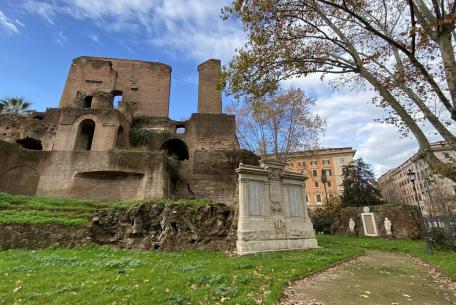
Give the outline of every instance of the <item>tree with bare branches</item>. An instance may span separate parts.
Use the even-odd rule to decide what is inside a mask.
[[[320,137],[324,129],[325,121],[317,115],[313,115],[311,110],[315,104],[315,100],[305,96],[304,90],[293,88],[287,89],[279,89],[260,98],[256,98],[252,100],[245,100],[234,102],[226,107],[226,111],[236,115],[237,130],[237,134],[241,147],[256,152],[264,158],[271,155],[277,160],[286,161],[290,152],[306,149],[313,149],[318,147]]]
[[[456,119],[456,64],[454,52],[455,38],[456,2],[447,0],[233,0],[232,4],[224,10],[224,18],[239,18],[247,35],[247,44],[238,50],[227,71],[227,92],[236,95],[246,95],[261,96],[277,87],[281,80],[308,75],[310,73],[319,73],[324,77],[331,75],[335,78],[334,84],[346,86],[353,85],[374,89],[378,93],[374,101],[378,106],[386,109],[389,115],[383,121],[396,125],[405,136],[412,134],[419,144],[419,153],[433,171],[456,182],[456,169],[439,160],[431,149],[426,128],[430,127],[456,150],[456,139],[452,127]]]

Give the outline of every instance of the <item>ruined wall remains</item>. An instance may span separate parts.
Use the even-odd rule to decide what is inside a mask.
[[[164,197],[181,198],[209,198],[218,202],[232,204],[236,185],[235,169],[241,161],[248,164],[252,156],[242,155],[236,136],[235,118],[231,115],[222,114],[222,105],[220,85],[220,61],[212,59],[199,65],[198,112],[185,121],[174,121],[168,118],[171,67],[160,63],[120,59],[89,57],[74,58],[67,78],[58,109],[49,109],[44,113],[28,116],[0,116],[0,140],[12,143],[18,142],[25,148],[43,150],[42,154],[31,154],[38,159],[33,166],[23,165],[23,161],[13,155],[0,156],[0,161],[9,163],[0,172],[0,188],[17,194],[21,193],[95,199],[127,199]],[[134,161],[143,164],[141,168],[129,165],[121,168],[111,162],[113,153],[131,156],[136,153]],[[174,156],[178,157],[179,175],[174,175],[169,162]],[[130,131],[147,138],[145,143],[135,143],[134,137],[130,137]],[[151,156],[160,152],[168,155],[152,161]],[[16,186],[9,181],[13,178],[21,182]],[[5,154],[15,154],[13,149]]]
[[[177,251],[187,249],[199,249],[217,251],[231,251],[235,249],[237,223],[234,209],[221,204],[212,204],[196,206],[179,204],[146,203],[128,208],[122,208],[100,211],[97,215],[93,215],[91,223],[83,225],[35,224],[0,224],[0,249],[27,248],[35,249],[53,246],[58,247],[76,247],[91,243],[105,244],[130,249]]]
[[[41,143],[43,150],[50,150],[52,149],[60,115],[60,109],[48,109],[46,113],[35,112],[28,116],[14,115],[2,115],[0,118],[0,140],[12,143],[16,143],[16,141],[27,138],[31,138],[39,140]]]
[[[51,196],[99,200],[118,200],[152,198],[162,198],[167,196],[167,174],[164,167],[163,154],[158,152],[127,152],[117,151],[95,152],[59,151],[36,151],[23,149],[18,145],[0,141],[0,191],[15,194]]]
[[[88,57],[77,57],[73,60],[60,102],[60,107],[83,108],[85,97],[92,97],[92,103],[91,108],[107,108],[112,107],[112,103],[114,96],[122,95],[122,99],[132,105],[136,116],[147,116],[168,117],[169,107],[171,67],[162,63],[108,58]]]
[[[403,205],[381,205],[379,206],[369,206],[371,212],[373,212],[377,228],[378,235],[384,237],[390,237],[412,239],[417,239],[422,238],[422,232],[419,212],[415,206]],[[363,209],[362,207],[351,207],[341,209],[332,226],[331,230],[333,234],[359,236],[364,236],[364,231],[361,216]],[[392,236],[387,236],[384,224],[385,217],[391,221],[392,225]],[[354,220],[355,224],[354,233],[350,232],[349,225],[350,218]]]
[[[112,244],[131,249],[158,249],[168,251],[174,251],[192,248],[208,250],[223,251],[233,250],[235,246],[236,233],[236,220],[234,216],[234,210],[222,204],[213,204],[197,206],[174,204],[147,203],[127,208],[118,208],[114,210],[105,211],[93,218],[92,229],[94,241],[103,244]]]
[[[22,248],[35,249],[51,247],[74,247],[86,245],[92,242],[91,233],[88,227],[84,226],[74,225],[44,224],[0,224],[0,249],[7,249]]]
[[[0,141],[0,192],[6,192],[12,194],[35,195],[38,185],[40,179],[39,166],[43,152],[39,151],[34,151],[22,149],[19,145],[6,142]]]
[[[211,59],[203,63],[198,66],[199,77],[198,88],[198,113],[221,114],[222,112],[221,84],[220,76],[221,77],[220,69],[221,67],[221,60]]]
[[[162,153],[142,152],[74,152],[61,152],[50,153],[41,163],[41,178],[37,190],[37,195],[56,196],[63,196],[76,198],[102,200],[119,200],[153,198],[162,198],[166,196],[166,173],[164,167],[163,157]]]
[[[54,142],[53,150],[63,151],[84,150],[77,146],[78,138],[80,134],[81,123],[86,120],[92,120],[95,126],[94,131],[90,151],[107,151],[116,147],[119,128],[121,127],[123,131],[122,136],[126,138],[122,141],[128,144],[128,133],[130,129],[131,120],[121,112],[115,109],[68,108],[62,108],[62,112],[60,118],[57,133]]]

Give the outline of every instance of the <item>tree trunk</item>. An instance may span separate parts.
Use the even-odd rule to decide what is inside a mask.
[[[360,74],[374,86],[374,87],[395,111],[414,135],[418,142],[419,146],[419,153],[428,165],[433,173],[442,175],[456,183],[456,169],[449,164],[443,162],[437,158],[432,150],[429,142],[423,132],[410,115],[402,106],[391,94],[388,90],[384,88],[380,82],[368,71],[363,67],[359,67]]]
[[[451,31],[440,34],[438,41],[439,49],[441,54],[448,87],[449,89],[453,104],[452,115],[456,114],[456,63],[454,55],[453,48],[451,40]]]

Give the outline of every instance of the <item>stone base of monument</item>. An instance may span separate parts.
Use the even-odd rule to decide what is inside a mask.
[[[248,166],[241,164],[237,171],[239,175],[239,213],[237,239],[237,253],[241,255],[259,252],[298,250],[318,247],[312,223],[308,214],[304,193],[304,183],[307,178],[303,175],[285,172],[283,170],[285,164],[281,162],[261,160],[259,167],[253,166]]]
[[[238,240],[236,244],[237,248],[237,254],[242,255],[251,254],[260,252],[281,251],[300,250],[312,248],[318,248],[318,244],[316,239],[299,239],[297,240],[273,240],[251,241],[240,241]]]

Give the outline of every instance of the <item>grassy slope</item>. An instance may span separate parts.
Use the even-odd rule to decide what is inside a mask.
[[[147,201],[145,200],[115,201],[111,202],[102,202],[61,198],[54,198],[27,196],[10,195],[5,193],[0,193],[0,223],[32,223],[36,224],[40,223],[63,224],[85,224],[94,213],[99,210],[117,207],[127,207]],[[211,201],[206,199],[196,200],[185,200],[173,201],[164,199],[153,202],[165,204],[170,204],[174,203],[194,206],[211,203]]]
[[[263,300],[261,304],[273,304],[280,296],[283,286],[289,281],[317,271],[331,264],[367,250],[399,251],[419,256],[439,266],[456,278],[456,253],[439,253],[431,258],[426,255],[423,242],[414,241],[390,240],[368,238],[354,238],[330,236],[319,236],[320,249],[293,252],[271,253],[240,257],[217,253],[201,251],[188,251],[172,253],[127,251],[95,246],[73,249],[48,249],[36,251],[14,250],[0,252],[0,304],[12,304],[21,300],[20,304],[177,304],[216,304],[224,300],[222,304],[256,304],[257,300]]]

